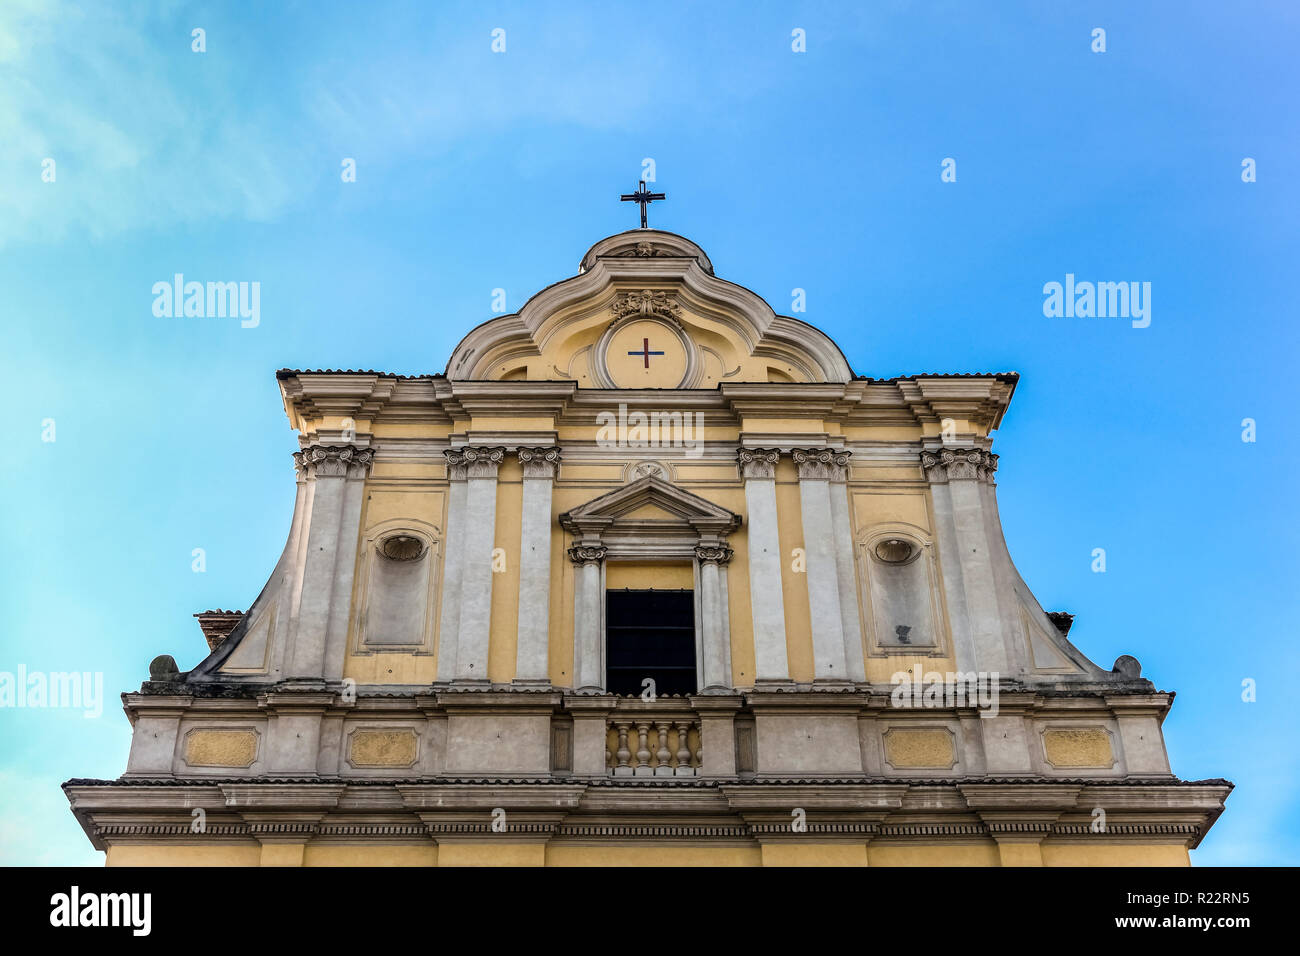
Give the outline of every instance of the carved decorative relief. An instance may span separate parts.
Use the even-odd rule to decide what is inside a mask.
[[[459,449],[451,449],[444,452],[450,469],[458,467],[462,469],[466,478],[495,478],[506,451],[505,447],[466,446]]]
[[[317,445],[308,446],[293,455],[296,469],[306,478],[331,477],[364,478],[374,460],[374,450],[359,448],[353,445]]]
[[[559,447],[519,447],[517,454],[523,470],[523,478],[535,478],[552,479],[556,477],[561,455]]]
[[[944,449],[921,452],[921,462],[928,480],[933,483],[957,480],[975,480],[993,483],[993,476],[997,468],[998,455],[979,449]]]
[[[677,322],[680,320],[680,309],[673,297],[663,290],[647,290],[621,292],[617,293],[611,305],[611,311],[616,319],[621,319],[630,315],[657,316]]]
[[[769,479],[774,478],[776,465],[779,463],[780,453],[779,449],[745,448],[739,448],[737,455],[739,467],[743,478],[748,479]]]
[[[568,549],[569,558],[576,564],[580,565],[590,563],[599,564],[605,560],[608,550],[605,546],[589,546],[577,545]]]
[[[696,559],[702,563],[715,563],[721,565],[728,563],[733,555],[733,549],[725,546],[707,546],[701,545],[695,547],[694,552]]]
[[[843,480],[851,454],[847,451],[827,448],[793,449],[792,457],[798,469],[799,480]]]

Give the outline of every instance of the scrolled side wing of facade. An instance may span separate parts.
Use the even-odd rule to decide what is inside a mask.
[[[81,823],[111,862],[718,863],[1182,864],[1222,809],[1229,783],[1180,781],[1171,772],[1160,727],[1174,695],[1156,690],[1128,656],[1103,669],[1067,640],[1069,615],[1045,614],[1013,564],[998,519],[993,441],[1017,382],[1015,373],[857,377],[829,337],[716,274],[706,254],[688,239],[646,228],[603,239],[584,256],[578,273],[470,331],[440,375],[399,376],[367,371],[280,371],[283,405],[299,438],[295,508],[285,548],[262,592],[243,615],[199,614],[212,652],[188,673],[160,657],[140,691],[123,696],[135,732],[127,770],[118,781],[71,781],[65,786]],[[610,594],[674,593],[693,630],[693,669],[681,694],[612,694],[622,662]]]

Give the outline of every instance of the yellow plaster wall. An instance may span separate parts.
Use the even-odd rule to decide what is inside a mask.
[[[608,590],[633,589],[655,589],[666,590],[677,589],[694,590],[694,570],[690,563],[653,563],[609,561],[606,568],[606,586]]]
[[[998,843],[987,841],[945,844],[781,842],[758,846],[707,846],[683,844],[601,846],[591,845],[479,842],[432,844],[266,844],[224,844],[114,845],[106,852],[106,866],[611,866],[1171,866],[1190,866],[1189,852],[1182,844],[1148,844],[1117,842],[1036,843]]]
[[[432,682],[436,674],[437,624],[440,609],[442,564],[445,560],[448,497],[445,485],[424,488],[415,486],[429,467],[415,463],[395,463],[386,481],[379,481],[373,472],[367,484],[361,519],[361,534],[355,559],[358,572],[354,578],[349,617],[348,652],[344,662],[344,676],[363,684],[375,683],[424,684]],[[438,578],[434,588],[433,635],[429,654],[388,651],[357,654],[356,611],[365,583],[361,571],[364,548],[372,530],[390,521],[403,522],[412,519],[432,527],[438,538],[438,565],[434,572]],[[445,476],[445,468],[439,467],[439,477]]]
[[[453,842],[440,844],[438,851],[438,865],[443,866],[544,866],[546,862],[546,846],[542,843],[513,844],[503,843],[467,843]]]
[[[304,860],[305,866],[438,866],[438,847],[431,843],[382,846],[352,845],[316,845],[307,847]]]
[[[600,846],[551,845],[547,847],[546,864],[552,866],[762,866],[763,858],[759,849],[751,847],[718,847],[679,845],[610,847]]]
[[[999,866],[1000,862],[996,844],[990,840],[986,842],[941,845],[885,844],[873,842],[868,845],[868,856],[871,866]]]
[[[261,858],[261,847],[257,844],[175,844],[161,845],[115,844],[107,848],[105,866],[258,866]]]
[[[867,846],[863,843],[843,843],[823,844],[796,842],[782,842],[762,845],[762,866],[868,866]]]
[[[1043,866],[1151,866],[1186,867],[1191,865],[1189,850],[1182,844],[1157,844],[1153,845],[1124,843],[1049,843],[1042,844]]]

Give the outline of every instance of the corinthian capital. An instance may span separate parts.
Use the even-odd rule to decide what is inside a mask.
[[[792,457],[797,467],[800,480],[843,480],[851,453],[843,450],[824,448],[820,449],[793,449]]]
[[[462,475],[453,472],[460,472],[467,478],[495,478],[505,453],[505,447],[467,446],[461,448],[444,451],[448,463],[449,477],[458,478]]]
[[[523,478],[536,478],[553,479],[556,475],[561,455],[559,447],[519,447],[518,452],[518,457],[523,469]]]
[[[351,444],[341,445],[312,444],[293,454],[295,467],[305,478],[337,477],[364,478],[373,462],[374,450],[359,448]]]
[[[743,479],[769,479],[774,477],[775,469],[780,457],[780,449],[740,448],[737,453],[738,462]]]
[[[997,467],[998,455],[979,449],[956,449],[944,448],[932,451],[922,451],[921,462],[928,480],[932,483],[960,480],[975,480],[993,483],[993,476]]]
[[[586,545],[576,545],[568,549],[568,555],[575,564],[582,565],[590,563],[599,564],[605,560],[608,549],[601,545],[590,546]]]

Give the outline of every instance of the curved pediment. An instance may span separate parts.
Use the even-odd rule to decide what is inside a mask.
[[[722,382],[847,382],[854,376],[839,349],[825,334],[800,320],[776,314],[767,302],[748,289],[716,277],[707,255],[689,239],[658,230],[640,229],[602,239],[583,258],[578,275],[554,284],[531,298],[518,313],[497,317],[477,327],[454,349],[446,374],[452,380],[564,380],[591,388],[712,388]]]

